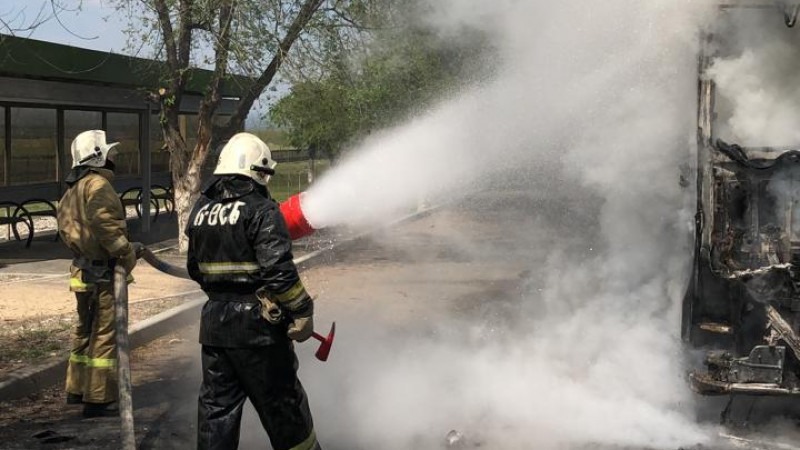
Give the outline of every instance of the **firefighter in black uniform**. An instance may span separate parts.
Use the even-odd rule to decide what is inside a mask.
[[[266,185],[276,165],[266,144],[252,134],[238,133],[224,146],[214,173],[215,179],[204,191],[194,207],[185,231],[189,239],[188,271],[210,298],[202,310],[200,336],[202,351],[203,380],[199,397],[198,424],[198,449],[237,449],[242,409],[246,397],[253,404],[275,450],[319,450],[306,394],[296,374],[298,364],[291,340],[306,341],[313,331],[313,301],[304,289],[293,261],[290,238],[280,210],[269,194]]]

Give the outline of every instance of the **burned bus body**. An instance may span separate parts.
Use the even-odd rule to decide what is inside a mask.
[[[800,326],[800,181],[800,150],[746,149],[718,141],[708,148],[711,181],[704,186],[710,189],[701,196],[702,210],[698,211],[699,243],[695,260],[695,277],[685,300],[684,317],[684,337],[697,345],[722,347],[708,352],[706,373],[692,373],[692,379],[699,392],[709,394],[743,393],[764,394],[800,394],[800,365],[800,340],[797,333]]]
[[[700,59],[697,166],[697,209],[693,273],[683,304],[682,337],[693,346],[706,350],[704,365],[689,374],[694,390],[705,395],[745,394],[752,395],[800,395],[800,147],[747,147],[719,139],[715,126],[718,122],[716,85],[706,73],[720,51],[719,36],[709,34],[704,37],[703,53]],[[776,26],[794,27],[797,14],[797,4],[772,4],[783,16],[783,24],[776,19]],[[735,8],[752,10],[757,3],[767,10],[768,2],[744,2],[739,5],[726,5],[721,14]]]

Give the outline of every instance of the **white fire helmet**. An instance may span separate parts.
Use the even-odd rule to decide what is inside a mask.
[[[119,144],[118,142],[112,143],[106,143],[106,132],[102,130],[91,130],[80,133],[73,141],[71,145],[71,150],[73,162],[72,167],[82,166],[97,167],[105,167],[107,159],[113,161],[112,148]]]
[[[277,164],[271,157],[271,152],[267,145],[255,135],[243,132],[235,135],[226,143],[220,154],[214,175],[242,175],[251,178],[259,184],[266,185],[272,175]]]

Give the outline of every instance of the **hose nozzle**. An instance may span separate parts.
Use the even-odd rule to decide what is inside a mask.
[[[316,230],[310,225],[305,216],[302,209],[302,200],[303,192],[293,196],[280,205],[280,209],[286,223],[291,239],[294,240],[313,234]]]

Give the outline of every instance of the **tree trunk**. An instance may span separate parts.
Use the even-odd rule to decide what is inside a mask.
[[[206,159],[212,141],[224,141],[243,128],[244,122],[254,102],[271,83],[291,47],[301,34],[307,24],[324,0],[304,0],[296,16],[291,22],[270,63],[240,100],[236,110],[225,126],[214,130],[212,118],[221,99],[220,86],[226,76],[233,29],[232,24],[236,2],[231,0],[217,2],[215,11],[219,11],[219,29],[215,36],[215,66],[213,75],[198,112],[198,125],[197,142],[194,148],[188,150],[185,140],[181,135],[178,121],[180,105],[186,82],[185,73],[189,66],[192,43],[192,31],[198,24],[192,20],[192,1],[181,0],[178,12],[178,27],[177,34],[173,27],[170,7],[175,5],[164,0],[156,0],[154,4],[164,41],[168,67],[172,76],[169,88],[158,90],[162,111],[162,129],[165,141],[170,152],[170,167],[172,174],[175,206],[178,222],[179,249],[182,254],[188,250],[188,240],[184,233],[193,206],[199,196],[201,185],[201,170]]]
[[[178,245],[180,253],[185,253],[188,249],[188,239],[184,232],[192,209],[195,202],[199,195],[200,188],[199,173],[196,177],[191,175],[181,176],[177,172],[173,172],[174,200],[178,223]]]
[[[162,123],[162,129],[166,145],[170,153],[170,165],[176,214],[178,222],[178,241],[180,253],[185,253],[188,249],[188,240],[184,233],[191,209],[200,191],[200,174],[193,163],[192,158],[192,152],[187,148],[186,143],[180,132],[176,113],[169,111],[175,115],[174,120],[167,120]]]
[[[203,182],[202,175],[202,170],[210,144],[208,141],[204,142],[201,139],[191,151],[190,156],[187,156],[188,161],[184,164],[185,171],[177,171],[173,170],[173,181],[175,202],[175,206],[178,222],[178,232],[179,250],[182,254],[188,251],[188,239],[184,232],[188,223],[189,216],[195,203],[199,197]]]

